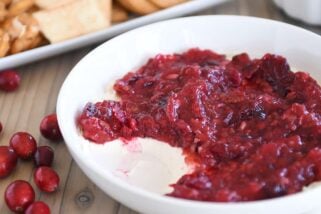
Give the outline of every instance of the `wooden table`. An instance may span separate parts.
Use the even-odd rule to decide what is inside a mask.
[[[95,47],[88,47],[86,48],[18,68],[22,78],[22,84],[18,91],[11,93],[6,93],[0,92],[0,120],[4,126],[4,130],[0,137],[0,145],[7,145],[12,134],[18,131],[26,131],[32,133],[40,145],[49,145],[53,147],[55,151],[55,158],[53,167],[57,170],[61,179],[60,189],[56,193],[50,194],[41,193],[35,187],[36,193],[36,199],[45,201],[50,207],[53,214],[60,213],[72,214],[73,213],[91,213],[122,214],[137,213],[132,211],[106,195],[87,178],[72,159],[63,142],[57,143],[51,143],[39,135],[39,127],[40,122],[44,115],[55,112],[56,101],[59,90],[66,76],[73,66],[86,54]],[[321,34],[321,28],[316,27],[306,26],[287,17],[268,0],[235,0],[216,7],[211,8],[196,15],[209,14],[235,14],[255,16],[279,20],[302,26],[308,29]],[[7,185],[14,180],[19,179],[29,180],[34,185],[32,177],[33,167],[32,162],[20,161],[17,166],[16,170],[7,178],[0,180],[0,214],[10,213],[3,200],[3,194]]]

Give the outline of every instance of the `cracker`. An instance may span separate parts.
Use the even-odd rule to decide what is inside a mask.
[[[148,0],[151,2],[161,8],[166,8],[182,3],[186,2],[188,0]]]
[[[76,0],[35,0],[35,4],[40,8],[43,9],[50,9],[65,5],[66,4],[71,3],[73,1],[78,1]]]
[[[147,0],[118,0],[118,1],[123,7],[132,12],[140,15],[144,15],[158,11],[160,8],[158,7],[154,4]]]
[[[5,3],[3,4],[8,5],[12,3],[12,0],[0,0],[0,2]]]
[[[33,26],[27,26],[25,30],[18,38],[14,40],[10,48],[10,53],[15,54],[35,47],[34,44],[36,44],[39,39],[40,35],[40,32],[38,28]]]
[[[14,1],[9,7],[8,12],[8,16],[11,17],[18,15],[27,11],[34,6],[34,0],[17,0],[19,1]]]
[[[41,37],[41,33],[38,25],[36,20],[29,14],[25,13],[23,13],[13,18],[9,19],[4,23],[3,27],[10,36],[12,43],[10,47],[10,53],[15,54],[13,53],[18,53],[32,48],[41,43],[38,43]]]
[[[112,10],[112,17],[111,19],[113,23],[122,22],[128,20],[128,12],[119,4],[115,2],[115,4],[113,1]]]
[[[7,12],[6,6],[4,2],[0,2],[0,22],[4,21],[5,20],[7,15],[8,15],[8,10]]]
[[[27,26],[31,27],[32,26],[39,31],[39,28],[37,22],[30,14],[25,13],[18,15],[18,16],[7,19],[3,24],[2,27],[10,36],[10,37],[12,40],[17,38],[21,36],[26,30]]]
[[[38,22],[41,30],[44,35],[51,43],[55,43],[69,39],[105,28],[110,25],[111,9],[111,0],[78,0],[71,3],[49,10],[43,10],[32,14]]]
[[[6,56],[10,48],[10,39],[9,34],[0,29],[0,57],[2,57]]]

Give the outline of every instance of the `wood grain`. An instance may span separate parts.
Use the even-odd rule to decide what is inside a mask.
[[[0,213],[5,214],[10,213],[3,200],[2,196],[7,185],[14,180],[19,179],[28,180],[35,188],[37,196],[37,200],[44,200],[50,207],[53,214],[58,213],[66,213],[64,214],[79,213],[134,214],[137,213],[121,205],[106,195],[95,186],[83,173],[71,158],[63,142],[55,143],[51,143],[40,136],[39,129],[39,125],[42,118],[47,114],[54,112],[58,93],[62,83],[70,70],[82,57],[92,49],[92,46],[84,49],[79,50],[18,68],[22,78],[22,84],[18,91],[11,93],[6,93],[0,92],[0,120],[4,126],[4,130],[0,136],[0,145],[7,145],[12,134],[18,131],[27,131],[33,134],[40,145],[49,145],[53,147],[55,151],[54,167],[59,173],[61,180],[61,184],[59,190],[53,194],[46,194],[39,192],[34,185],[32,177],[33,167],[32,162],[20,161],[15,171],[9,177],[0,180]],[[240,0],[228,2],[220,6],[211,8],[196,15],[213,14],[223,14],[246,15],[280,20],[304,27],[317,33],[321,33],[321,29],[317,27],[307,26],[300,22],[295,21],[287,17],[269,1],[263,0]]]

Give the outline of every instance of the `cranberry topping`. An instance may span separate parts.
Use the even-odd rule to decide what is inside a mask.
[[[105,101],[87,104],[77,122],[85,138],[97,143],[104,143],[120,137],[127,139],[135,137],[149,137],[169,143],[170,145],[183,148],[187,156],[193,156],[198,165],[193,173],[185,175],[172,185],[174,189],[170,196],[202,201],[246,201],[272,198],[299,192],[306,186],[321,179],[321,88],[314,79],[304,72],[292,72],[285,58],[268,53],[260,59],[252,59],[245,53],[236,55],[229,61],[225,56],[207,50],[192,49],[183,54],[159,55],[151,59],[143,66],[135,72],[130,72],[115,83],[114,88],[121,101]]]

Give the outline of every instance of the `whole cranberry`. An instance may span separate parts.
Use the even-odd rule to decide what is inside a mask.
[[[33,136],[26,132],[17,132],[11,137],[10,141],[10,145],[19,157],[23,159],[29,159],[33,156],[36,151],[37,147],[37,145],[36,141]]]
[[[25,211],[29,205],[33,203],[35,199],[35,193],[32,187],[27,181],[21,180],[17,180],[9,184],[9,185],[5,191],[5,199],[6,203],[10,210],[17,213],[21,213]]]
[[[58,141],[62,140],[62,135],[58,125],[57,116],[56,114],[52,114],[45,116],[42,120],[40,126],[40,131],[43,136],[48,139],[54,141]]]
[[[52,168],[44,166],[40,166],[42,167],[37,168],[34,174],[34,180],[39,189],[45,192],[51,193],[52,192],[56,191],[59,185],[60,180],[58,175]]]
[[[41,201],[36,201],[34,202],[26,209],[25,214],[51,214],[50,209],[47,204]]]
[[[34,155],[34,162],[37,167],[42,166],[51,166],[54,158],[54,152],[52,148],[48,146],[39,146],[37,149],[37,150]]]
[[[12,70],[8,70],[0,72],[0,89],[5,91],[10,92],[16,90],[20,84],[20,81],[21,79],[19,75],[16,71]]]
[[[13,150],[13,149],[8,146],[0,146],[0,178],[4,177],[10,174],[16,166],[18,157],[14,151]]]

